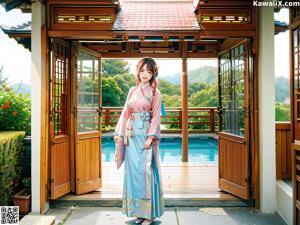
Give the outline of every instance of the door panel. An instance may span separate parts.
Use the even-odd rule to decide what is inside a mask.
[[[55,199],[65,194],[70,192],[70,185],[71,181],[70,172],[70,121],[69,117],[70,113],[70,67],[69,69],[70,61],[70,46],[68,42],[56,39],[52,39],[51,64],[50,96],[50,133],[51,145],[50,150],[51,172],[50,176],[51,176],[50,184],[51,190],[51,199]]]
[[[292,113],[291,117],[292,127],[292,141],[294,142],[292,145],[292,169],[293,191],[293,220],[294,224],[300,224],[300,25],[290,32],[291,36],[291,41],[292,61],[291,88],[291,97],[292,101],[291,108]],[[292,15],[296,15],[300,13],[300,7],[298,8],[292,8]]]
[[[249,81],[249,42],[245,40],[240,43],[222,52],[219,56],[218,80],[219,86],[219,188],[244,199],[249,199],[250,166],[249,159],[250,153],[249,142],[250,144],[249,133],[249,97],[248,93]]]
[[[77,104],[75,122],[76,139],[75,144],[76,172],[76,194],[86,193],[101,188],[101,103],[101,63],[99,54],[91,50],[78,45],[77,47],[76,68],[76,78],[75,92]]]

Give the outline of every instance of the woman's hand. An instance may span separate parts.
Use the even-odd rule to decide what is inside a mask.
[[[152,138],[148,137],[144,145],[144,149],[146,150],[150,149],[150,145],[152,144]]]
[[[119,137],[118,135],[117,135],[113,137],[114,141],[117,142]],[[115,152],[115,161],[117,164],[117,149]]]
[[[118,135],[117,135],[113,137],[113,138],[116,143],[119,137]]]
[[[117,163],[117,151],[115,151],[115,163]]]

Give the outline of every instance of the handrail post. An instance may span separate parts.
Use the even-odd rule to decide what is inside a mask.
[[[179,128],[182,129],[182,108],[180,108],[179,115]]]
[[[214,133],[215,130],[214,125],[214,109],[210,109],[210,133]]]
[[[105,111],[105,124],[106,126],[110,125],[110,111],[108,107]]]

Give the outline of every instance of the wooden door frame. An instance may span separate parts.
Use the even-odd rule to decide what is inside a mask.
[[[51,168],[50,167],[51,163],[50,162],[50,144],[49,139],[50,141],[49,132],[49,99],[48,97],[50,93],[49,91],[50,79],[50,74],[49,39],[47,33],[47,29],[46,25],[42,25],[41,31],[42,43],[41,41],[42,49],[42,53],[41,51],[42,59],[42,71],[44,72],[44,76],[42,76],[41,105],[41,157],[41,161],[40,168],[41,172],[40,199],[40,213],[44,214],[47,210],[46,205],[48,198],[50,189],[49,180]]]
[[[260,177],[259,154],[259,122],[258,117],[259,119],[258,102],[259,98],[258,97],[258,66],[253,66],[253,72],[250,90],[252,94],[251,107],[250,117],[253,118],[250,125],[251,129],[252,143],[251,147],[252,165],[252,181],[253,189],[252,198],[255,199],[255,207],[258,208],[260,207]],[[249,35],[244,36],[248,38],[252,38],[253,45],[251,50],[252,54],[251,60],[254,65],[258,65],[258,55],[259,57],[258,50],[259,41],[258,31]],[[74,165],[75,167],[74,160],[74,154],[75,148],[71,152],[71,161],[72,159],[71,166],[72,170],[71,171],[71,191],[74,192],[75,190],[75,172]],[[74,55],[73,54],[73,48],[71,48],[71,74],[74,74],[74,64],[72,63]],[[74,100],[72,96],[71,103],[71,120],[74,116]],[[74,135],[74,129],[75,129],[73,125],[71,125],[71,135]],[[71,140],[73,140],[73,144],[71,141],[71,145],[74,146],[75,145],[74,141],[74,137],[71,137]],[[72,83],[71,88],[73,88],[73,82],[72,80],[75,77],[71,76],[71,81]],[[258,17],[255,17],[255,20],[258,20]],[[48,34],[48,37],[52,36]],[[256,27],[257,31],[259,29]]]

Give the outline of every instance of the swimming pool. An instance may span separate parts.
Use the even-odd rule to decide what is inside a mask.
[[[198,137],[196,138],[189,138],[189,162],[193,162],[218,163],[218,142],[215,138],[207,137]],[[162,138],[160,144],[159,148],[160,156],[162,162],[181,162],[181,158],[182,152],[181,145],[182,143],[181,138]],[[110,138],[102,138],[102,161],[107,162],[114,162],[115,146],[114,141]]]

